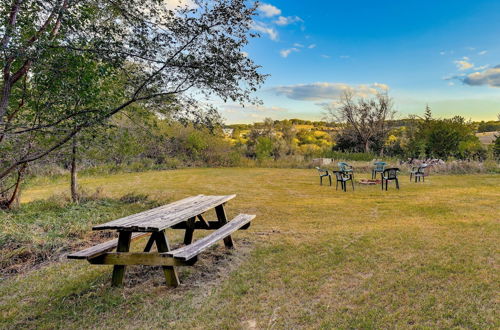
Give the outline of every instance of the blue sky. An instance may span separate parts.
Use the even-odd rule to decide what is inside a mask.
[[[259,107],[249,105],[244,108],[234,104],[220,105],[221,113],[228,123],[245,123],[259,121],[266,117],[275,119],[294,118],[317,120],[322,119],[325,105],[334,104],[341,92],[348,88],[363,96],[370,96],[378,90],[388,90],[393,99],[400,118],[413,114],[422,114],[426,104],[430,105],[436,118],[459,115],[475,120],[494,120],[500,111],[500,1],[463,0],[347,1],[287,1],[277,0],[261,3],[254,25],[262,38],[252,40],[245,51],[254,61],[262,66],[261,72],[271,74],[262,88],[256,95],[265,103]]]

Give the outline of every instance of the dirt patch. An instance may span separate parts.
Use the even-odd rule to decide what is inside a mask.
[[[164,274],[161,267],[157,266],[132,266],[128,267],[124,282],[125,288],[127,290],[143,285],[147,286],[162,287],[168,290],[175,291],[176,294],[182,294],[186,291],[196,287],[205,287],[217,284],[223,280],[232,270],[236,268],[246,259],[254,244],[250,239],[241,238],[235,241],[235,249],[227,250],[222,243],[217,244],[199,255],[198,260],[193,266],[185,267],[177,267],[181,284],[176,289],[166,287]],[[173,246],[174,249],[183,245]]]

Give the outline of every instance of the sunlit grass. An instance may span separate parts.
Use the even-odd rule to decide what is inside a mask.
[[[107,197],[116,199],[126,194],[148,194],[150,199],[162,203],[196,194],[238,194],[227,206],[229,217],[241,212],[258,214],[249,230],[236,233],[233,238],[240,249],[232,253],[235,259],[215,266],[201,256],[200,264],[205,272],[217,274],[216,280],[196,277],[201,268],[182,269],[180,289],[168,289],[162,285],[160,272],[151,279],[122,289],[109,288],[110,268],[90,265],[83,262],[63,260],[0,283],[0,327],[87,328],[91,327],[186,328],[231,328],[254,327],[260,328],[335,327],[339,328],[439,327],[498,328],[499,274],[498,270],[500,203],[500,175],[432,176],[423,183],[410,183],[407,177],[402,177],[400,192],[391,185],[386,193],[378,186],[357,186],[354,192],[335,191],[335,187],[321,186],[315,171],[290,169],[192,169],[187,170],[122,174],[82,178],[81,183],[89,190],[101,187]],[[43,199],[68,190],[67,182],[61,178],[28,189],[23,195],[23,203]],[[242,241],[253,243],[249,251],[243,252]],[[80,215],[90,229],[89,212]],[[174,240],[178,242],[182,233],[174,233]],[[214,253],[223,254],[223,249],[219,248]]]

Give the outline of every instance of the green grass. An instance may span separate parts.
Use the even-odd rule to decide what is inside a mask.
[[[108,202],[93,201],[81,206],[82,212],[64,204],[56,212],[39,210],[41,220],[35,221],[34,211],[47,203],[40,200],[65,191],[68,184],[61,178],[31,187],[23,195],[24,206],[14,214],[1,214],[2,230],[15,223],[19,231],[27,233],[32,230],[34,239],[49,245],[53,237],[69,244],[73,238],[64,236],[68,222],[83,238],[92,224],[149,207],[145,202],[127,203],[117,200],[125,194],[147,194],[151,200],[163,203],[194,194],[238,194],[228,205],[229,217],[241,212],[258,214],[250,229],[234,234],[237,250],[228,253],[220,246],[202,255],[195,267],[181,269],[181,287],[174,289],[164,287],[159,269],[131,268],[125,289],[109,288],[110,268],[77,261],[55,261],[21,275],[11,277],[0,283],[0,328],[160,328],[299,328],[498,328],[499,274],[498,269],[500,204],[500,175],[431,176],[422,184],[409,183],[407,177],[402,178],[400,192],[390,185],[388,193],[378,187],[356,186],[356,191],[344,193],[327,186],[320,187],[315,171],[282,169],[197,169],[112,175],[82,178],[81,182],[88,189],[102,188]],[[51,223],[52,236],[43,236],[45,218]],[[168,232],[176,243],[181,239],[181,232]],[[21,214],[32,214],[26,222]],[[59,218],[61,229],[54,225]]]
[[[153,207],[155,203],[149,201],[143,196],[126,196],[120,199],[102,198],[84,199],[80,204],[70,204],[64,196],[60,195],[46,200],[39,200],[24,204],[21,208],[8,212],[0,212],[0,275],[16,273],[24,268],[46,261],[78,245],[85,244],[89,240],[102,238],[103,233],[97,232],[89,233],[89,228],[93,225],[108,221]]]

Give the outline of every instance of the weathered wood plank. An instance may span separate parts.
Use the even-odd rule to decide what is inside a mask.
[[[194,217],[193,217],[186,221],[186,229],[184,239],[184,244],[189,245],[187,244],[191,244],[192,241],[195,228],[195,222],[196,218]]]
[[[195,260],[189,262],[173,258],[161,253],[141,252],[109,252],[99,256],[88,260],[92,264],[117,265],[137,265],[160,266],[190,266],[194,264]]]
[[[146,252],[150,252],[150,251],[152,247],[155,242],[155,238],[154,235],[151,235],[143,251]]]
[[[180,283],[177,271],[173,266],[162,266],[166,280],[167,286],[177,287]],[[158,253],[168,252],[171,250],[167,239],[163,230],[160,232],[156,232],[152,234],[155,235]]]
[[[160,231],[203,213],[213,208],[223,204],[237,195],[217,196],[209,196],[199,195],[191,197],[169,204],[143,212],[112,221],[104,224],[92,227],[95,230],[101,230],[108,229],[123,230],[141,232],[147,232]]]
[[[225,238],[233,232],[246,225],[250,223],[255,217],[256,215],[240,214],[232,220],[227,223],[222,227],[212,233],[201,239],[187,246],[182,247],[173,251],[165,253],[166,255],[171,256],[178,259],[185,260],[189,260],[193,258],[199,254],[218,241]]]
[[[227,222],[227,218],[224,207],[222,204],[215,207],[216,214],[219,221],[221,225],[225,225]],[[227,249],[228,248],[233,248],[234,244],[231,236],[229,235],[228,235],[224,237],[224,243]]]
[[[66,257],[72,259],[88,259],[93,258],[112,250],[117,247],[118,243],[118,239],[115,239],[102,243],[71,254]],[[133,240],[149,234],[148,232],[142,232],[140,233],[135,233],[131,236],[131,240]]]
[[[128,252],[130,248],[131,238],[131,232],[119,232],[118,244],[117,248],[117,252]],[[112,286],[120,286],[122,285],[126,267],[125,265],[116,265],[113,267],[112,282]]]
[[[208,224],[208,228],[207,225],[203,222],[199,221],[195,222],[194,227],[194,229],[199,230],[199,229],[206,230],[215,230],[220,228],[223,226],[219,221],[215,221],[211,220],[212,221],[206,221]],[[186,222],[181,222],[169,228],[172,229],[185,229],[188,227],[187,226]],[[248,224],[238,229],[241,230],[245,230],[249,228],[250,224]]]
[[[208,221],[204,218],[202,214],[200,214],[196,217],[200,220],[201,224],[204,224],[207,230],[208,229],[210,228],[210,225]]]

